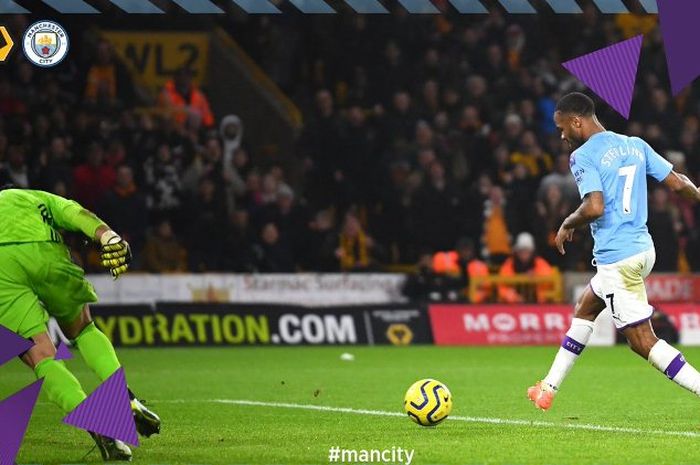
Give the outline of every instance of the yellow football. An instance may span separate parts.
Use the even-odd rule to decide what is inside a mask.
[[[413,421],[422,426],[434,426],[446,419],[451,412],[453,402],[451,393],[445,384],[433,379],[424,379],[418,381],[411,385],[406,393],[404,400],[404,409],[407,414]]]

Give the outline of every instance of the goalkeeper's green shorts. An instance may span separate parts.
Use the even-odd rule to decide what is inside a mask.
[[[32,242],[0,245],[0,324],[23,337],[30,338],[45,331],[49,315],[55,317],[59,324],[73,322],[79,315],[85,304],[97,301],[97,296],[93,286],[85,277],[83,270],[72,262],[68,248],[62,244],[47,242]]]

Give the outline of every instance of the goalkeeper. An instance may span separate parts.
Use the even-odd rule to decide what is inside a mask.
[[[109,269],[115,279],[128,270],[131,257],[129,245],[96,216],[73,201],[42,191],[15,189],[10,186],[0,187],[0,324],[19,335],[34,342],[33,347],[19,357],[35,372],[37,378],[44,378],[43,388],[49,399],[67,413],[76,408],[86,397],[80,383],[61,361],[55,361],[56,349],[47,332],[47,323],[49,315],[56,319],[65,335],[73,342],[89,367],[103,382],[121,367],[110,340],[97,328],[92,320],[88,304],[98,300],[93,286],[86,280],[83,270],[73,263],[59,230],[81,232],[101,245],[101,264]],[[160,419],[130,393],[132,409],[138,432],[147,437],[160,431]],[[131,450],[122,442],[90,432],[105,460],[131,460]]]

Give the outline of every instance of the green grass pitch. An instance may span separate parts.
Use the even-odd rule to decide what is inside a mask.
[[[327,464],[330,446],[357,449],[415,449],[413,463],[430,465],[521,464],[700,464],[700,401],[674,384],[626,348],[588,348],[565,383],[550,412],[536,411],[525,398],[526,387],[543,376],[557,348],[468,348],[427,346],[402,348],[349,347],[119,350],[132,387],[164,420],[162,435],[143,440],[135,452],[134,463],[148,465],[205,464]],[[526,424],[500,424],[451,418],[435,428],[421,428],[403,416],[378,416],[328,411],[215,403],[216,399],[243,400],[401,412],[404,392],[413,381],[430,376],[445,382],[454,394],[454,417],[483,417],[487,419],[523,420]],[[85,456],[92,446],[87,434],[62,424],[59,410],[40,398],[18,459],[19,464],[71,464],[100,462],[97,451]],[[32,373],[17,361],[0,368],[0,398],[4,398],[32,381]],[[68,364],[89,391],[97,385],[96,381],[78,356]],[[629,432],[573,428],[569,425],[595,425],[636,430]],[[687,358],[700,366],[700,347],[685,349]],[[355,361],[340,361],[343,351],[355,354]],[[690,432],[696,436],[669,435],[665,431]],[[547,426],[527,424],[531,421],[547,422]]]

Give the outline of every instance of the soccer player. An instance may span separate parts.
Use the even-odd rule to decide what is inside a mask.
[[[109,269],[115,279],[128,270],[131,257],[129,245],[102,221],[77,203],[46,192],[20,189],[4,186],[0,190],[0,324],[19,335],[34,342],[33,346],[19,357],[35,372],[37,378],[44,378],[43,389],[49,399],[67,413],[76,408],[86,397],[80,383],[61,361],[55,360],[56,349],[47,331],[48,315],[55,317],[65,335],[71,340],[87,364],[103,382],[121,367],[110,340],[94,325],[87,304],[98,301],[94,288],[84,277],[84,271],[72,262],[69,250],[64,244],[59,230],[81,232],[101,245],[102,265]],[[148,436],[160,432],[160,418],[146,408],[130,391],[131,405],[138,433]],[[120,441],[90,432],[97,445],[104,460],[131,460],[131,450]]]
[[[597,118],[593,101],[582,93],[570,93],[558,102],[554,116],[555,124],[573,152],[570,158],[570,167],[579,189],[582,202],[578,209],[566,218],[558,231],[555,241],[560,254],[565,254],[564,243],[572,239],[575,230],[589,224],[594,240],[593,263],[597,268],[597,272],[575,306],[574,318],[549,371],[544,379],[528,389],[528,396],[537,408],[548,410],[564,379],[584,349],[593,331],[594,320],[606,307],[610,308],[615,326],[627,339],[632,350],[649,361],[652,365],[681,386],[700,396],[700,374],[678,350],[656,337],[650,322],[653,310],[648,303],[644,281],[651,271],[655,261],[655,248],[647,228],[647,175],[665,184],[668,188],[685,198],[700,202],[700,191],[686,176],[673,171],[672,165],[658,154],[643,140],[606,131]]]

